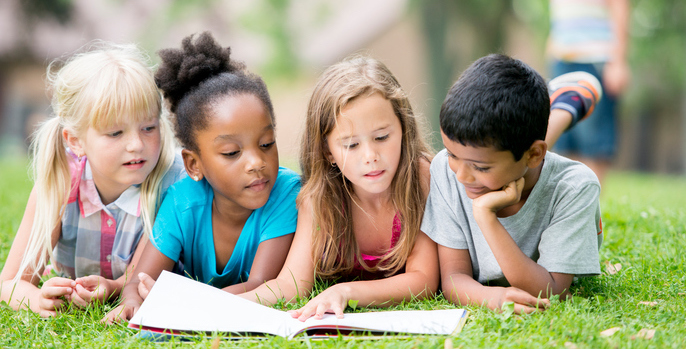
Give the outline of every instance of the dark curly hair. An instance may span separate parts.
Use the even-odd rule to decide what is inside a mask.
[[[184,148],[199,152],[195,138],[196,131],[206,129],[209,108],[218,98],[226,96],[234,96],[244,94],[252,94],[261,100],[269,114],[272,124],[275,124],[273,108],[266,85],[260,77],[247,71],[244,64],[230,59],[231,47],[224,48],[217,43],[209,32],[204,32],[194,39],[194,34],[183,39],[181,49],[164,49],[157,52],[163,61],[155,75],[155,82],[162,91],[169,104],[170,111],[175,115],[175,129],[176,137]]]

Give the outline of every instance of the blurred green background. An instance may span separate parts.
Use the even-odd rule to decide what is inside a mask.
[[[234,58],[245,61],[250,70],[263,76],[270,88],[277,116],[279,147],[284,164],[294,167],[307,100],[318,75],[324,68],[352,53],[366,53],[384,61],[395,74],[411,98],[415,111],[423,117],[435,148],[440,150],[437,133],[438,110],[448,88],[464,68],[477,58],[491,52],[505,53],[521,59],[549,78],[544,50],[549,27],[548,0],[483,1],[479,0],[399,0],[351,1],[317,0],[193,1],[169,0],[3,0],[0,5],[0,157],[25,157],[29,136],[35,124],[51,112],[44,80],[46,64],[81,48],[93,39],[138,43],[157,61],[156,50],[168,47],[178,47],[183,36],[208,30],[224,45],[231,46]],[[633,75],[632,84],[622,101],[621,110],[619,151],[614,163],[614,169],[680,174],[686,173],[686,5],[683,0],[631,0],[629,59]]]

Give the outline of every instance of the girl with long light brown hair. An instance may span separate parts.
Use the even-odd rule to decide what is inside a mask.
[[[341,318],[349,300],[356,300],[360,306],[389,306],[400,302],[433,295],[438,285],[438,264],[435,244],[419,230],[429,186],[429,168],[431,154],[423,138],[407,97],[396,79],[383,63],[367,57],[353,57],[332,66],[324,72],[315,88],[309,104],[300,158],[303,186],[298,199],[299,210],[297,230],[285,264],[278,277],[242,296],[257,302],[272,304],[281,299],[288,301],[311,292],[316,279],[336,279],[340,282],[320,293],[304,307],[291,313],[302,321],[314,315],[319,318],[326,312],[332,312]]]

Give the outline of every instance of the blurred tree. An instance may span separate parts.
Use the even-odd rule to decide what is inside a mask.
[[[448,90],[457,77],[457,73],[461,71],[474,60],[486,54],[494,52],[502,52],[505,39],[505,23],[512,13],[511,3],[507,1],[497,1],[461,0],[457,1],[443,0],[428,0],[415,2],[412,6],[420,7],[422,26],[425,35],[427,46],[430,77],[430,99],[427,103],[427,114],[433,132],[437,135],[440,129],[438,117],[441,105]],[[439,137],[432,137],[433,149],[442,149],[443,145]]]

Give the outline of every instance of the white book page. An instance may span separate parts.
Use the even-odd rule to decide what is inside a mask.
[[[293,319],[288,313],[254,303],[219,289],[167,271],[163,271],[148,296],[130,322],[136,326],[142,326],[188,332],[213,332],[211,331],[242,333],[246,332],[265,333],[287,337],[293,331],[289,325],[293,325]]]
[[[286,312],[257,304],[216,288],[170,272],[163,271],[146,299],[129,323],[135,327],[142,326],[184,332],[211,332],[271,334],[291,338],[307,329],[341,329],[396,333],[431,334],[452,334],[466,317],[466,311],[462,309],[454,309],[423,311],[386,311],[345,314],[343,319],[338,319],[332,314],[326,314],[322,320],[311,318],[304,322],[294,319]]]

